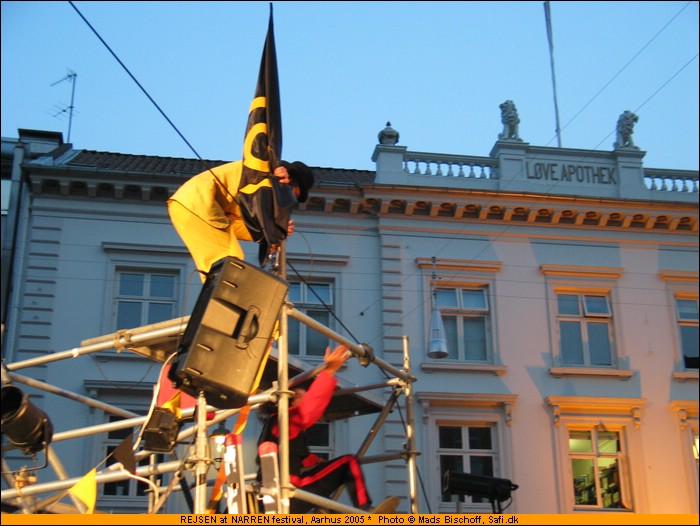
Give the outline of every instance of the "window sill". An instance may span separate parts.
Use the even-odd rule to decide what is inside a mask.
[[[680,382],[684,382],[688,380],[698,380],[700,375],[698,371],[684,371],[680,372],[672,372],[672,378],[676,381]]]
[[[611,369],[593,368],[566,367],[554,367],[549,369],[549,373],[554,377],[571,376],[610,376],[619,378],[623,380],[627,380],[633,376],[634,372],[631,370]]]
[[[507,366],[502,365],[482,364],[472,364],[460,362],[423,362],[420,366],[421,370],[428,372],[449,372],[460,371],[465,372],[488,373],[499,376],[504,374],[507,370]]]

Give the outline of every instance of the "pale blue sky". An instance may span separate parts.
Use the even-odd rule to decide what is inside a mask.
[[[371,158],[379,132],[389,120],[400,133],[400,144],[413,151],[487,156],[501,129],[499,103],[512,98],[520,112],[520,136],[532,145],[556,147],[555,113],[543,2],[313,2],[273,1],[282,104],[284,159],[300,159],[312,166],[374,170]],[[611,151],[617,117],[627,109],[639,115],[633,138],[646,153],[646,167],[698,170],[698,2],[555,2],[551,4],[558,103],[563,147]],[[249,104],[253,96],[268,22],[269,2],[73,2],[78,9],[204,159],[233,160],[240,157]],[[67,112],[71,99],[71,83],[62,80],[71,70],[77,74],[70,140],[76,148],[124,153],[184,157],[195,155],[68,2],[2,1],[2,137],[16,137],[19,128],[61,131],[68,140]]]

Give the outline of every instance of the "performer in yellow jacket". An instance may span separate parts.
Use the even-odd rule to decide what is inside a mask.
[[[246,183],[241,187],[242,179],[242,161],[235,161],[206,170],[194,176],[181,186],[168,201],[168,210],[173,225],[187,247],[203,280],[214,262],[228,256],[234,256],[244,260],[244,253],[239,241],[254,241],[250,232],[238,199],[239,194],[252,194],[261,186],[273,186],[269,177],[256,185]],[[298,161],[290,163],[283,160],[272,174],[282,184],[290,184],[298,202],[304,202],[307,198],[309,189],[314,185],[314,176],[308,166]],[[292,234],[294,227],[293,222],[290,218],[287,227],[287,235]],[[270,210],[265,213],[274,213]]]

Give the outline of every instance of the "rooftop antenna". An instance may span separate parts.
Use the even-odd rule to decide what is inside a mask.
[[[74,103],[75,89],[77,74],[69,69],[67,75],[63,78],[51,84],[52,87],[64,81],[70,81],[72,85],[71,99],[70,106],[61,110],[53,116],[55,117],[67,112],[69,116],[69,120],[67,138],[67,142],[70,143],[70,141]]]

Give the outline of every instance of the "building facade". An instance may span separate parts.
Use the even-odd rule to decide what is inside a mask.
[[[506,513],[698,513],[698,172],[643,167],[644,152],[620,135],[610,151],[539,147],[527,143],[507,124],[487,157],[410,151],[399,143],[399,133],[387,124],[374,148],[375,171],[314,167],[317,183],[310,198],[294,214],[296,230],[285,245],[290,302],[302,312],[350,340],[370,346],[376,356],[398,368],[405,367],[407,341],[413,385],[418,510],[423,513],[490,513],[493,505],[485,498],[444,493],[445,471],[505,479],[518,486],[503,504]],[[117,345],[97,352],[20,368],[13,365],[85,347],[96,337],[190,314],[202,284],[190,257],[169,221],[165,201],[184,181],[205,168],[200,160],[153,157],[75,149],[55,133],[20,130],[19,139],[3,139],[3,359],[9,375],[53,421],[55,439],[51,446],[66,471],[59,478],[79,477],[100,463],[127,435],[124,429],[73,439],[70,430],[92,428],[148,412],[161,364]],[[368,415],[323,423],[313,446],[330,456],[355,451],[375,417]],[[401,512],[411,511],[405,459],[364,465],[374,501],[390,495],[402,496]],[[146,510],[145,484],[129,479],[99,485],[97,509],[126,513]],[[289,355],[310,369],[320,363],[329,338],[293,320],[288,335]],[[406,411],[392,411],[367,456],[406,451]],[[370,385],[384,380],[381,370],[351,361],[339,374],[348,385]],[[447,349],[443,356],[428,355],[437,308]],[[244,436],[245,466],[254,466],[254,441],[260,425],[252,418]],[[162,507],[168,513],[188,513],[184,490]],[[14,449],[4,452],[9,467],[29,462]],[[54,463],[36,471],[39,481],[56,477]],[[15,481],[5,475],[2,501],[6,502]],[[257,246],[247,246],[246,260],[257,261]],[[88,407],[71,394],[101,402]],[[383,400],[390,390],[381,388],[373,397]],[[63,393],[47,392],[45,385],[57,386]]]

